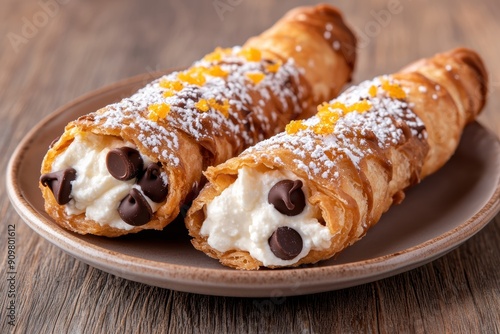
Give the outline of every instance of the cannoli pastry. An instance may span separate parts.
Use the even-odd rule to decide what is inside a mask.
[[[472,51],[461,48],[419,61],[393,75],[381,76],[351,87],[337,98],[318,106],[318,113],[310,119],[291,121],[285,131],[248,149],[238,156],[205,172],[208,182],[189,210],[186,221],[194,246],[225,265],[239,269],[253,270],[262,267],[293,267],[329,259],[364,236],[368,229],[379,221],[381,215],[393,205],[402,201],[406,189],[440,168],[452,155],[457,147],[464,126],[475,118],[485,103],[487,88],[487,75],[480,57]]]
[[[350,80],[355,60],[355,38],[336,9],[323,5],[292,10],[269,30],[251,39],[244,46],[225,49],[218,48],[187,69],[166,75],[152,82],[128,98],[81,117],[67,125],[63,134],[49,149],[42,163],[40,185],[48,214],[60,225],[75,232],[113,237],[146,229],[161,229],[176,218],[182,205],[195,195],[203,182],[202,171],[208,166],[218,164],[240,153],[246,148],[283,130],[290,120],[314,114],[316,104],[337,95],[344,84]]]

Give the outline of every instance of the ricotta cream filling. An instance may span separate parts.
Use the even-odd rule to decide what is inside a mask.
[[[144,194],[134,179],[126,181],[117,180],[109,173],[106,164],[106,156],[110,149],[126,146],[134,148],[134,145],[112,136],[100,136],[89,133],[76,135],[74,140],[63,153],[57,156],[54,161],[52,167],[52,172],[72,167],[76,170],[76,179],[72,182],[71,201],[65,205],[65,212],[69,215],[76,215],[85,213],[86,218],[95,221],[102,226],[107,225],[118,229],[129,230],[135,227],[124,222],[118,214],[118,207],[120,203],[128,194],[132,188],[136,188]],[[152,201],[144,195],[153,212],[157,211],[161,204]],[[149,158],[141,154],[145,166],[152,162]],[[163,182],[167,183],[166,175],[162,172]]]
[[[302,188],[306,197],[306,208],[297,216],[286,216],[275,209],[273,205],[268,203],[268,194],[273,185],[282,180],[286,179],[297,180],[296,176],[290,173],[285,174],[278,171],[270,171],[262,173],[249,168],[241,168],[238,173],[237,180],[207,205],[206,218],[200,231],[201,235],[208,236],[208,244],[213,248],[222,252],[230,250],[241,250],[249,252],[252,257],[262,262],[264,266],[276,265],[281,266],[294,264],[304,257],[312,250],[322,250],[330,247],[332,235],[327,227],[321,224],[315,217],[315,211],[307,201],[308,191],[306,187]],[[268,240],[275,230],[283,225],[295,229],[301,236],[303,240],[303,249],[298,256],[290,260],[283,260],[275,256],[268,245]]]

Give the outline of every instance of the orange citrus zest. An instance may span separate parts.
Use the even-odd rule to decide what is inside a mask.
[[[149,114],[148,114],[147,118],[151,120],[156,122],[161,118],[165,118],[168,114],[170,110],[170,105],[163,103],[159,103],[161,104],[153,104],[149,106],[148,107]]]
[[[406,98],[406,94],[404,90],[401,87],[401,86],[395,83],[391,83],[387,80],[383,80],[382,83],[382,89],[383,89],[387,92],[390,97],[397,99],[402,99]]]
[[[265,74],[261,72],[247,72],[246,75],[247,78],[253,82],[253,84],[257,85],[259,83],[265,78]]]
[[[260,61],[262,59],[262,55],[260,51],[260,50],[254,48],[248,47],[249,48],[244,48],[239,51],[238,55],[246,59],[247,61],[256,62]]]

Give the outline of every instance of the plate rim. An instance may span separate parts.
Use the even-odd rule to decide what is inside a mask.
[[[489,200],[471,217],[452,229],[424,242],[400,251],[364,260],[320,267],[295,268],[275,270],[241,271],[229,268],[213,269],[166,263],[119,253],[78,238],[79,235],[63,229],[50,219],[38,212],[24,197],[20,184],[16,184],[17,176],[16,171],[20,166],[27,151],[33,143],[35,135],[43,126],[69,109],[91,97],[98,96],[129,85],[138,84],[152,78],[175,71],[175,68],[162,71],[141,74],[118,81],[82,95],[61,106],[38,122],[23,138],[12,153],[7,166],[6,175],[6,187],[9,198],[15,210],[29,227],[52,244],[77,259],[99,269],[117,276],[146,284],[187,292],[221,296],[254,297],[267,297],[278,290],[284,296],[298,295],[335,290],[370,282],[397,274],[414,268],[429,262],[445,254],[460,245],[478,232],[490,222],[500,210],[500,176]],[[476,121],[468,126],[477,126],[497,140],[495,144],[500,145],[500,141],[496,135]],[[130,269],[137,269],[130,272],[119,270],[120,266]],[[308,281],[297,287],[305,276]],[[283,284],[291,284],[292,288],[284,288]],[[358,273],[353,280],[352,273]],[[265,286],[258,284],[265,280]]]

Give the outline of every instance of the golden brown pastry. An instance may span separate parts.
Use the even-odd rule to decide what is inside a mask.
[[[239,156],[206,171],[208,182],[192,205],[186,220],[194,246],[225,265],[239,269],[255,270],[263,266],[270,268],[296,266],[328,259],[363,237],[369,228],[378,222],[382,214],[394,204],[402,201],[406,189],[440,168],[454,153],[465,125],[473,120],[484,106],[487,89],[487,74],[480,57],[473,51],[466,49],[456,49],[415,63],[395,74],[376,78],[352,87],[335,99],[320,105],[316,115],[306,120],[291,121],[283,132],[248,149]]]
[[[42,165],[40,185],[45,201],[45,209],[58,224],[73,231],[84,234],[88,233],[113,237],[146,229],[162,229],[178,215],[182,205],[197,192],[202,182],[202,172],[207,166],[219,164],[240,153],[246,148],[281,131],[290,120],[314,114],[315,104],[337,95],[343,85],[350,80],[355,58],[355,38],[343,21],[340,13],[332,7],[322,5],[294,9],[262,35],[252,38],[244,46],[225,49],[218,48],[186,70],[172,73],[152,82],[133,95],[69,123],[62,135],[47,152]]]

